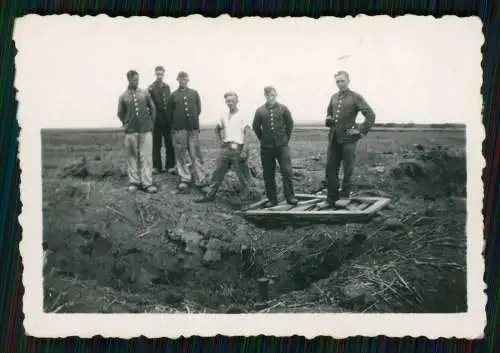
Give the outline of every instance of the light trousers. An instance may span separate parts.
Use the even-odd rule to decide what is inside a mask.
[[[201,151],[198,130],[174,130],[172,134],[174,146],[176,165],[177,171],[181,182],[186,183],[194,182],[195,185],[200,186],[206,186],[208,183],[203,157]]]
[[[152,132],[147,132],[143,133],[127,133],[125,136],[125,147],[127,162],[127,169],[129,181],[130,184],[141,185],[145,187],[149,187],[153,184],[152,171]]]

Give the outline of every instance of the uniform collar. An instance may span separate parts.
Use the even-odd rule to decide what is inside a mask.
[[[338,95],[341,97],[346,96],[351,93],[351,91],[348,87],[345,91],[340,91],[339,89]]]

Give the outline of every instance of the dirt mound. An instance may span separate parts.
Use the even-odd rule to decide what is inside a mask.
[[[391,177],[397,181],[396,188],[409,192],[415,196],[422,196],[427,199],[433,200],[440,197],[459,196],[465,196],[467,175],[466,158],[465,153],[440,148],[429,151],[421,150],[406,154],[406,158],[400,161],[389,170]],[[412,181],[409,185],[408,181]]]
[[[448,148],[428,148],[435,144],[433,135],[389,134],[360,142],[354,179],[355,192],[391,197],[391,204],[368,224],[306,225],[299,229],[285,225],[270,229],[258,228],[233,214],[229,201],[240,189],[235,173],[230,172],[214,203],[200,205],[193,202],[199,195],[195,188],[185,194],[175,193],[177,178],[166,174],[156,175],[160,191],[156,194],[126,193],[125,161],[122,157],[122,134],[115,136],[115,142],[109,142],[109,135],[90,136],[75,144],[73,134],[67,141],[74,148],[61,159],[59,140],[44,152],[44,165],[55,166],[44,173],[44,248],[47,259],[44,280],[44,306],[47,311],[68,312],[188,312],[192,313],[297,312],[452,312],[466,309],[465,224],[466,200],[460,192],[465,183],[465,156]],[[293,160],[294,177],[296,192],[313,193],[324,179],[324,146],[322,133],[296,137]],[[249,162],[257,198],[262,198],[264,192],[258,148],[256,144]],[[212,170],[219,150],[209,133],[205,138],[207,149],[207,169]],[[390,166],[400,167],[402,177],[396,180],[390,173]],[[446,146],[457,146],[456,137],[445,140]],[[276,182],[282,199],[281,180],[277,169]],[[73,158],[75,162],[63,167],[68,158]],[[87,159],[78,159],[79,154],[85,154]],[[398,161],[412,162],[397,166]],[[113,143],[112,149],[102,148]],[[60,171],[63,179],[54,170]]]
[[[99,156],[96,156],[92,161],[83,156],[69,163],[61,169],[58,175],[62,178],[66,178],[70,177],[84,179],[98,179],[113,178],[118,179],[126,177],[127,173],[109,159],[103,159]]]

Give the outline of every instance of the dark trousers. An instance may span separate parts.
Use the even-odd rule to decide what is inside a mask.
[[[355,157],[356,142],[339,143],[333,138],[328,147],[327,156],[326,176],[327,182],[328,200],[333,203],[339,199],[339,172],[341,163],[342,163],[344,175],[342,183],[342,190],[348,192],[351,186],[351,179],[354,167]]]
[[[267,199],[271,201],[277,201],[277,194],[275,177],[276,167],[276,161],[278,161],[282,178],[284,195],[287,201],[291,201],[294,199],[293,180],[292,182],[293,173],[291,161],[291,155],[289,146],[282,146],[284,147],[265,148],[261,148],[261,159]]]
[[[244,199],[248,197],[249,190],[248,189],[248,181],[245,169],[246,165],[246,161],[242,161],[240,158],[241,150],[241,144],[237,149],[233,149],[228,145],[223,147],[217,160],[215,169],[212,175],[210,189],[206,196],[214,198],[223,181],[227,172],[233,167],[239,179],[241,190],[241,197]]]
[[[162,124],[155,124],[153,131],[153,167],[159,171],[163,169],[162,166],[161,150],[163,143],[166,151],[165,154],[165,169],[175,168],[175,156],[172,136],[171,129],[169,124],[164,123]]]

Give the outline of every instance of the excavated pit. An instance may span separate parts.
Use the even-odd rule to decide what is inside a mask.
[[[77,161],[63,169],[49,186],[44,185],[44,236],[47,265],[45,271],[45,311],[74,312],[165,312],[183,311],[235,313],[260,311],[272,299],[302,291],[307,292],[319,282],[342,276],[349,264],[378,246],[380,241],[370,236],[382,227],[392,242],[409,233],[402,210],[390,209],[383,215],[366,224],[288,224],[284,222],[253,224],[231,213],[231,198],[238,195],[238,181],[231,172],[225,181],[216,204],[196,205],[192,203],[193,195],[174,194],[175,182],[169,181],[158,195],[128,194],[123,190],[124,169],[105,159],[89,158]],[[383,190],[397,201],[409,196],[432,201],[445,199],[454,204],[449,208],[456,210],[465,194],[465,156],[448,154],[438,150],[411,153],[393,166],[376,167],[382,181],[376,186],[367,186],[366,191]],[[294,174],[298,192],[312,192],[322,182],[322,165],[319,158],[306,158]],[[102,293],[105,303],[99,303],[97,293],[95,307],[89,308],[89,304],[72,292],[71,303],[59,310],[63,294],[72,289],[65,283],[81,283],[80,292],[92,286]],[[439,213],[424,205],[418,218],[419,226],[433,228],[432,223]],[[251,168],[256,190],[255,199],[261,198],[263,187],[257,162]],[[341,292],[343,296],[356,298],[364,289],[348,277],[345,287],[357,294]],[[345,308],[358,308],[356,303],[339,300]],[[410,207],[403,203],[402,209]],[[364,191],[360,183],[358,190]]]

